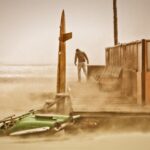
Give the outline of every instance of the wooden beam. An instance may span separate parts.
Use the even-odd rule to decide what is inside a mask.
[[[145,100],[146,97],[146,89],[145,88],[146,84],[145,86],[146,78],[146,42],[144,38],[142,41],[142,104],[146,104],[145,103],[146,98]]]

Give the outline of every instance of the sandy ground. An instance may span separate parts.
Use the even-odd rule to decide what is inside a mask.
[[[0,148],[4,150],[26,150],[24,149],[33,150],[40,150],[42,149],[47,150],[51,149],[58,150],[62,149],[63,150],[75,150],[79,149],[84,150],[100,150],[98,149],[107,150],[144,150],[149,150],[150,148],[150,135],[137,133],[133,134],[115,134],[111,135],[111,134],[108,135],[104,134],[102,135],[98,133],[97,134],[93,133],[95,134],[82,134],[75,136],[71,136],[63,135],[60,137],[42,137],[23,139],[13,138],[0,138]]]
[[[88,133],[82,131],[75,135],[67,134],[63,132],[59,133],[58,135],[46,137],[38,137],[20,138],[4,137],[0,137],[0,150],[24,150],[26,149],[31,150],[48,150],[52,149],[57,150],[75,150],[79,149],[88,150],[118,150],[150,150],[150,134],[142,133],[106,133],[99,131]],[[43,80],[43,79],[34,80],[30,80],[22,81],[16,81],[14,80],[10,81],[0,82],[0,118],[6,117],[12,114],[20,114],[28,111],[31,109],[37,109],[43,106],[44,102],[52,96],[55,91],[55,83],[56,83],[54,79],[47,79]]]

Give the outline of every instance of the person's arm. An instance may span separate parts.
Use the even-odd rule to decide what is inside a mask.
[[[89,60],[86,54],[87,53],[84,53],[85,59],[86,57],[87,64],[89,64]]]
[[[77,54],[75,54],[74,63],[76,66],[77,58]]]

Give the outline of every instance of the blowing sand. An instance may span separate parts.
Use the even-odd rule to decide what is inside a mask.
[[[80,149],[87,150],[144,150],[150,150],[150,134],[142,133],[107,133],[99,131],[92,132],[88,133],[82,131],[75,135],[62,132],[53,136],[39,137],[20,138],[8,137],[0,137],[0,150],[27,150],[25,149],[32,150],[48,150],[52,149],[57,150],[76,150]],[[19,79],[7,80],[7,79],[0,82],[0,119],[8,116],[12,114],[19,114],[24,113],[32,109],[37,109],[41,107],[47,99],[51,98],[55,92],[56,79],[46,79],[30,79],[26,80],[22,79],[18,80]]]

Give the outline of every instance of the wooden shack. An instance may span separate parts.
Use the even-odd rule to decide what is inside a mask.
[[[144,38],[143,40],[122,44],[116,45],[118,46],[110,47],[106,48],[106,69],[104,70],[111,70],[107,68],[115,68],[113,67],[120,68],[121,71],[122,69],[122,73],[120,77],[118,76],[120,80],[118,80],[120,83],[121,87],[120,89],[123,96],[125,96],[133,98],[137,100],[137,104],[150,104],[150,91],[149,93],[150,85],[150,40],[146,40]],[[110,77],[111,79],[112,73],[108,76],[107,75],[109,71],[105,71],[104,75],[102,78],[107,78],[105,77],[106,75],[108,80]],[[119,75],[119,70],[117,75]]]
[[[149,91],[150,85],[150,40],[141,40],[128,43],[120,44],[116,46],[112,47],[107,47],[105,51],[106,53],[106,66],[97,66],[88,65],[88,76],[89,82],[83,82],[82,84],[74,83],[70,84],[71,88],[73,114],[91,115],[97,113],[97,115],[107,115],[107,113],[111,113],[110,118],[113,113],[119,114],[121,112],[124,117],[124,113],[128,113],[129,115],[136,114],[135,116],[139,116],[139,114],[144,113],[141,115],[149,114],[150,110],[149,103],[150,105],[150,93]]]

